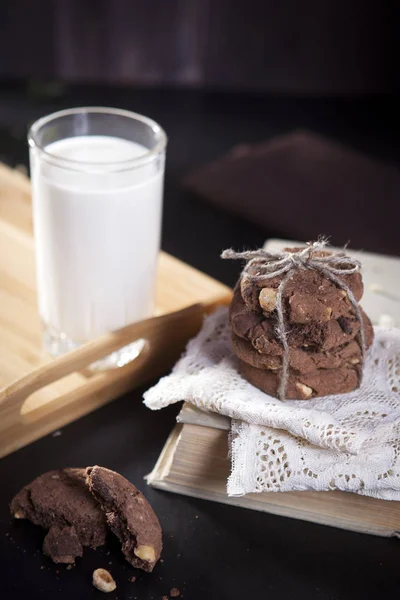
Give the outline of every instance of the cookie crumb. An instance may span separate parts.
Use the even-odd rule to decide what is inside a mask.
[[[115,581],[110,573],[106,569],[99,568],[94,571],[92,580],[94,587],[101,591],[106,593],[114,591],[116,589],[116,585]]]
[[[40,568],[40,570],[44,570],[45,569],[44,565],[41,565]]]
[[[136,580],[136,576],[132,576],[129,580],[130,582],[134,583]]]
[[[169,593],[171,597],[176,597],[180,596],[180,590],[177,588],[172,588]]]
[[[162,558],[161,557],[159,562],[161,563],[164,563],[164,559]]]
[[[195,519],[198,519],[200,517],[197,515],[195,515]]]
[[[165,594],[162,598],[162,600],[169,600],[168,596],[165,596]]]
[[[74,567],[73,566],[72,564],[68,564],[66,568],[66,570],[70,570]]]

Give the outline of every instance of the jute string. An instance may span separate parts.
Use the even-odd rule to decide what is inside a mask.
[[[361,350],[361,370],[364,363],[366,349],[364,325],[360,308],[350,288],[340,277],[360,271],[361,267],[360,262],[343,253],[323,255],[317,255],[327,247],[327,242],[324,238],[317,241],[308,243],[306,248],[298,252],[291,252],[285,251],[272,253],[263,249],[251,251],[237,252],[231,249],[224,250],[220,258],[247,261],[242,273],[241,277],[250,282],[262,284],[275,277],[284,276],[278,287],[276,300],[277,322],[276,330],[283,347],[282,368],[278,395],[281,400],[285,400],[289,374],[290,352],[287,327],[285,321],[283,298],[285,287],[295,271],[303,269],[315,270],[323,275],[337,286],[346,292],[360,325],[359,337]]]

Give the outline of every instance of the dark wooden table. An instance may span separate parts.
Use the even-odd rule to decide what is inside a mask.
[[[62,429],[60,436],[50,435],[3,459],[0,464],[0,570],[0,597],[9,600],[47,599],[74,600],[104,597],[90,585],[92,570],[101,566],[110,569],[117,582],[117,590],[110,598],[159,600],[176,586],[187,600],[261,598],[281,600],[357,600],[378,599],[398,595],[400,587],[399,541],[362,535],[152,490],[146,487],[143,478],[151,469],[174,422],[177,406],[158,412],[150,412],[141,404],[142,388]],[[66,106],[95,104],[126,107],[152,116],[163,124],[169,135],[163,242],[164,249],[229,284],[234,284],[238,266],[218,259],[222,247],[259,246],[267,236],[280,235],[280,231],[263,231],[217,211],[185,195],[179,188],[180,176],[191,166],[211,159],[238,142],[257,140],[300,126],[329,134],[370,154],[398,164],[400,143],[391,137],[390,106],[385,99],[343,100],[270,99],[235,95],[231,96],[190,92],[155,92],[79,87],[68,89],[28,89],[22,85],[0,85],[0,159],[12,164],[28,162],[24,138],[27,123],[40,115]],[[100,464],[119,471],[145,492],[159,516],[164,532],[163,560],[151,575],[132,570],[123,560],[117,543],[111,538],[106,548],[90,551],[70,570],[54,565],[41,554],[42,530],[25,522],[11,522],[8,510],[9,501],[22,485],[44,471],[62,466],[84,466]],[[128,580],[134,573],[137,578],[134,584]]]

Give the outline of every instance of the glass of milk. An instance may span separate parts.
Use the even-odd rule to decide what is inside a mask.
[[[88,107],[61,111],[42,118],[33,124],[28,134],[31,170],[39,314],[43,324],[45,348],[55,357],[91,339],[152,315],[155,307],[155,289],[161,226],[164,167],[167,138],[162,128],[149,118],[125,110],[97,107]],[[110,356],[101,366],[122,366],[137,356],[141,346],[139,341]]]

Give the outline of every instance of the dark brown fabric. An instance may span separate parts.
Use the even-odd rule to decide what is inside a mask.
[[[316,239],[321,233],[330,236],[333,244],[340,245],[350,242],[352,248],[395,254],[400,254],[400,173],[398,169],[379,163],[334,142],[305,131],[298,131],[258,144],[238,146],[219,160],[199,168],[187,176],[183,183],[186,188],[211,203],[247,219],[266,229],[282,236],[306,241]]]

